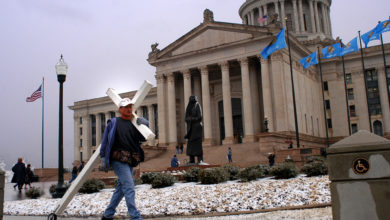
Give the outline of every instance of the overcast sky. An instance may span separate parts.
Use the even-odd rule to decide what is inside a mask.
[[[0,112],[4,123],[0,133],[0,159],[6,163],[9,170],[19,157],[23,157],[26,162],[37,168],[41,167],[41,145],[42,99],[30,103],[24,102],[39,86],[45,77],[45,167],[58,167],[58,106],[59,86],[54,67],[62,53],[69,69],[64,87],[64,167],[70,167],[73,160],[73,112],[67,108],[77,101],[105,96],[105,92],[109,87],[114,88],[119,92],[137,90],[144,80],[149,80],[155,85],[155,68],[149,65],[146,60],[151,49],[150,45],[158,41],[160,50],[162,49],[203,22],[203,11],[207,8],[213,11],[215,21],[242,23],[237,11],[245,0],[155,0],[141,1],[119,0],[69,0],[65,1],[51,0],[1,0],[0,5],[0,69],[2,78],[0,84],[1,107]],[[333,37],[340,36],[345,43],[356,36],[359,29],[364,33],[373,28],[379,20],[384,20],[389,17],[390,0],[340,0],[331,2],[331,17]],[[384,36],[385,42],[390,42],[390,36],[388,32]],[[379,41],[370,43],[370,45],[377,45]]]

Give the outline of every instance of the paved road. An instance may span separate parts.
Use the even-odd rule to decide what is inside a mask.
[[[21,193],[18,192],[17,188],[17,186],[15,190],[13,187],[14,183],[7,183],[5,184],[4,195],[4,200],[7,201],[11,201],[27,199],[25,195],[25,189],[23,188]],[[42,198],[51,198],[51,196],[49,192],[49,189],[52,184],[56,184],[56,182],[35,182],[30,185],[41,188],[44,192],[44,196],[43,194]]]

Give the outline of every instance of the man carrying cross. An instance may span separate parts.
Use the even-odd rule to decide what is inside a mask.
[[[131,120],[135,117],[132,110],[133,104],[130,99],[124,98],[118,103],[120,116],[109,120],[103,136],[100,152],[100,156],[103,162],[103,166],[107,168],[111,166],[118,178],[118,182],[112,197],[110,203],[106,209],[102,218],[103,220],[112,219],[115,213],[116,208],[122,199],[124,196],[131,219],[141,219],[140,212],[137,210],[135,202],[135,196],[134,183],[132,175],[133,167],[137,166],[139,162],[144,162],[144,153],[140,145],[146,140],[137,128],[132,124]],[[138,125],[143,124],[147,126],[149,124],[147,120],[143,118],[137,118],[136,122]]]

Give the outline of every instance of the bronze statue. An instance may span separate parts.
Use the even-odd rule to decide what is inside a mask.
[[[185,119],[187,126],[187,130],[186,134],[184,138],[188,140],[187,143],[187,149],[186,153],[190,158],[190,163],[195,163],[195,155],[197,158],[199,164],[203,160],[202,138],[202,128],[203,130],[202,121],[202,112],[200,104],[199,104],[196,96],[190,95],[189,102],[186,109]]]

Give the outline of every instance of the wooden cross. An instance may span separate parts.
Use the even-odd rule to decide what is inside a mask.
[[[53,213],[48,216],[53,220],[57,219],[56,217],[62,213],[65,209],[74,196],[78,191],[82,185],[87,179],[92,170],[98,165],[99,161],[99,157],[101,145],[99,145],[95,152],[91,157],[85,166],[77,177],[72,183],[60,201],[59,204]],[[131,101],[133,104],[133,114],[134,116],[132,120],[133,125],[136,127],[145,138],[147,140],[152,140],[155,138],[155,134],[146,126],[142,124],[138,125],[136,121],[138,117],[134,111],[139,107],[146,96],[152,87],[152,84],[148,81],[145,80],[141,88],[137,91],[135,95]],[[119,103],[122,99],[116,92],[114,89],[109,88],[106,93],[112,100],[116,106],[119,106]]]

